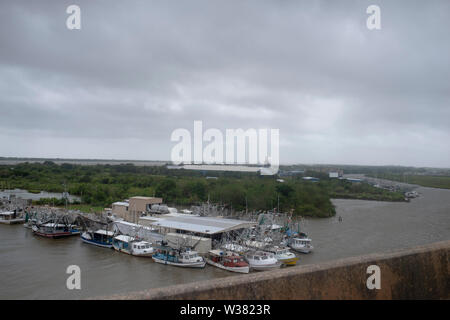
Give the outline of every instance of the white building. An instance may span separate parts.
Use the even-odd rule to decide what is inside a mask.
[[[339,178],[339,172],[329,172],[329,178]]]

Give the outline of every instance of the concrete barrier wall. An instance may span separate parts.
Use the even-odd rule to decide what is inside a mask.
[[[450,299],[449,257],[450,241],[446,241],[418,247],[386,253],[374,254],[342,259],[318,264],[284,268],[279,270],[255,273],[182,285],[173,286],[120,295],[108,296],[101,299],[226,299],[248,299],[252,300],[257,299]],[[380,269],[381,288],[369,290],[366,284],[368,276],[367,267],[371,265],[377,265]]]

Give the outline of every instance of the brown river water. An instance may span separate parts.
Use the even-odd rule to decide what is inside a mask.
[[[34,236],[31,231],[20,225],[0,225],[0,299],[75,299],[109,295],[210,279],[227,277],[235,274],[209,266],[204,269],[185,269],[153,263],[151,259],[129,256],[110,249],[100,248],[82,243],[79,237],[53,240]],[[322,219],[306,219],[302,228],[312,238],[315,249],[313,253],[300,256],[299,265],[306,265],[341,258],[410,247],[450,239],[450,190],[426,188],[421,187],[416,189],[421,195],[409,203],[400,203],[352,200],[333,200],[337,210],[337,217]],[[81,290],[67,290],[66,285],[67,275],[66,268],[70,265],[78,265],[81,270]],[[343,217],[340,223],[338,216]]]

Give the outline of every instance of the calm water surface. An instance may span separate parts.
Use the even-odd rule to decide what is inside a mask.
[[[114,294],[216,278],[234,276],[235,274],[208,266],[204,269],[184,269],[156,264],[149,259],[130,256],[108,249],[100,248],[82,243],[78,237],[54,240],[34,236],[31,231],[21,225],[9,226],[0,224],[0,299],[73,299]],[[300,264],[305,265],[340,258],[415,246],[450,239],[450,190],[417,188],[421,196],[408,203],[398,203],[352,200],[334,200],[337,210],[337,217],[326,219],[307,219],[303,228],[313,240],[316,252],[300,256]],[[65,272],[68,265],[76,264],[81,267],[82,290],[67,290],[65,284],[68,276]],[[340,215],[343,222],[337,221]]]

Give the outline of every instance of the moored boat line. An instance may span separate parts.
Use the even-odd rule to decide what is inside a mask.
[[[157,222],[165,227],[185,227],[205,233],[211,233],[208,245],[208,237],[200,237],[190,233],[167,231],[163,233],[160,229],[139,224],[128,223],[115,217],[96,216],[77,212],[57,211],[51,211],[43,214],[39,211],[31,212],[25,210],[26,215],[24,227],[31,228],[35,235],[55,239],[78,235],[83,243],[105,248],[112,248],[116,251],[140,257],[151,257],[154,262],[161,264],[187,268],[203,268],[208,264],[212,267],[231,272],[242,273],[275,269],[284,266],[291,266],[296,264],[299,259],[290,249],[295,249],[299,252],[306,253],[311,251],[310,239],[299,232],[291,232],[287,226],[277,225],[269,218],[261,219],[258,225],[247,223],[247,227],[223,232],[218,238],[214,233],[221,228],[214,229],[214,223],[220,226],[223,222],[214,217],[198,217],[193,219],[189,214],[167,214],[167,218],[161,216],[154,218]],[[302,249],[297,243],[298,239],[308,242]],[[235,226],[241,225],[231,218],[230,225]],[[156,232],[160,237],[149,237]],[[122,224],[126,224],[127,228],[123,228]],[[173,219],[176,223],[169,224]],[[208,226],[203,228],[203,223]]]

